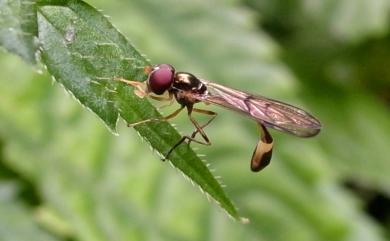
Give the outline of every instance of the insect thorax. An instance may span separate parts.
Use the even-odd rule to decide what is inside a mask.
[[[175,97],[177,101],[181,104],[185,106],[193,104],[198,102],[200,101],[196,98],[195,97],[194,99],[195,95],[200,95],[204,94],[207,90],[207,88],[204,83],[201,82],[197,77],[192,74],[184,72],[176,72],[174,79],[174,82],[171,90]]]

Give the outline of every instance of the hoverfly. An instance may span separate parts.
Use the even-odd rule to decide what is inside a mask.
[[[179,109],[164,117],[144,120],[134,123],[128,124],[130,127],[151,121],[166,121],[175,117],[185,108],[187,109],[188,117],[195,127],[195,129],[191,136],[184,136],[170,149],[165,158],[167,158],[175,148],[185,141],[208,145],[212,144],[203,129],[216,117],[217,113],[212,111],[196,108],[193,105],[199,102],[203,102],[206,104],[214,104],[235,111],[253,119],[260,126],[260,139],[256,146],[251,159],[251,170],[257,172],[266,167],[270,162],[272,154],[273,144],[273,139],[266,128],[271,128],[300,137],[311,137],[316,135],[320,132],[321,126],[320,121],[305,111],[297,107],[275,100],[256,95],[251,94],[198,78],[191,73],[183,72],[176,72],[173,66],[166,64],[160,64],[153,67],[145,67],[145,71],[148,75],[148,79],[144,82],[132,81],[121,78],[115,79],[129,85],[135,87],[134,91],[136,95],[142,98],[147,96],[160,101],[173,101],[173,98],[181,105]],[[193,112],[209,115],[210,119],[205,124],[201,125],[191,116]],[[194,139],[198,132],[201,136],[202,140]],[[168,96],[163,97],[166,92]]]

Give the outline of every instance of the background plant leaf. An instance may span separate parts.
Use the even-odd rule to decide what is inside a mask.
[[[7,50],[21,56],[26,61],[30,63],[35,63],[35,55],[37,48],[36,44],[37,28],[36,1],[32,0],[6,0],[0,2],[0,45],[7,49]]]

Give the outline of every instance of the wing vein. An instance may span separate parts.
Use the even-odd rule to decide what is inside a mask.
[[[206,103],[213,104],[238,112],[251,118],[258,122],[263,124],[268,127],[302,137],[309,137],[318,134],[321,128],[321,124],[317,119],[307,112],[297,107],[275,100],[260,96],[252,95],[248,93],[210,82],[203,81],[207,87],[208,93],[197,97],[201,101]]]

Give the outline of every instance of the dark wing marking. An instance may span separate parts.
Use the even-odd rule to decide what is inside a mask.
[[[226,87],[212,82],[202,81],[208,88],[208,93],[203,95],[196,96],[197,99],[206,103],[214,104],[239,112],[252,118],[267,127],[268,127],[302,137],[309,137],[317,135],[320,131],[321,127],[321,123],[314,117],[312,115],[301,109],[285,103],[260,96],[255,96],[248,93]]]

